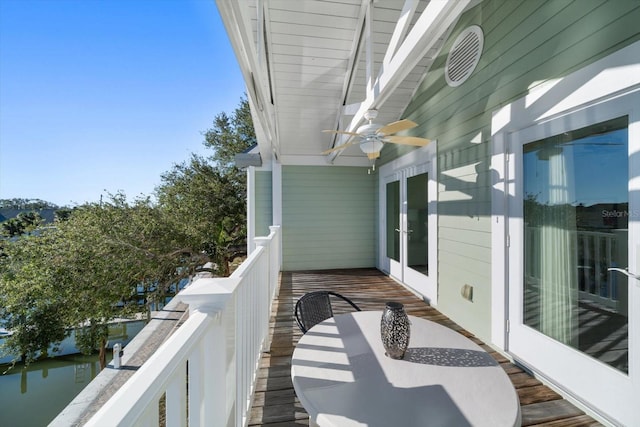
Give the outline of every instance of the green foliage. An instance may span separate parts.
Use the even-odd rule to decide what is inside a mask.
[[[59,208],[61,209],[57,209],[54,213],[55,219],[56,222],[63,221],[67,220],[70,216],[72,212],[72,209],[68,208]]]
[[[36,212],[21,212],[17,217],[8,219],[0,224],[0,236],[9,237],[13,237],[20,236],[26,233],[30,233],[42,225],[44,221],[40,214]]]
[[[246,248],[246,174],[235,166],[234,161],[235,154],[243,152],[257,143],[247,99],[243,97],[231,116],[223,113],[216,116],[212,127],[204,133],[205,139],[204,145],[212,149],[214,154],[207,158],[193,155],[189,162],[175,165],[173,169],[162,176],[162,184],[157,190],[159,204],[172,219],[173,228],[180,231],[179,235],[209,257],[218,268],[218,274],[225,276],[229,274],[229,262]]]
[[[247,100],[242,98],[239,108],[230,117],[223,113],[216,117],[213,128],[205,133],[205,145],[214,150],[210,159],[193,155],[190,161],[179,164],[162,176],[162,183],[156,191],[156,198],[144,197],[129,201],[123,193],[111,194],[103,201],[58,211],[53,227],[43,228],[37,217],[25,216],[7,232],[20,238],[0,239],[0,318],[12,335],[5,340],[4,353],[18,355],[28,362],[47,352],[49,345],[59,343],[69,332],[70,328],[76,328],[76,343],[83,352],[102,351],[107,338],[107,324],[117,318],[131,316],[139,312],[137,287],[142,286],[153,291],[148,300],[162,301],[170,286],[193,274],[196,268],[210,261],[214,261],[220,275],[228,275],[229,263],[239,252],[245,251],[246,196],[246,175],[233,165],[233,156],[256,143]],[[24,234],[27,230],[37,229],[38,233]]]
[[[12,199],[0,199],[0,208],[7,208],[21,210],[31,210],[54,209],[60,208],[55,204],[43,200],[37,199],[30,199],[14,198]]]
[[[91,354],[95,349],[96,343],[100,343],[105,342],[108,336],[108,325],[102,322],[93,321],[88,324],[81,327],[76,328],[75,340],[77,348],[84,354]]]
[[[234,165],[234,155],[243,152],[257,143],[249,106],[247,99],[242,97],[239,105],[234,111],[232,117],[223,112],[216,116],[213,123],[213,127],[208,130],[204,133],[205,139],[204,146],[214,149],[214,153],[210,158],[220,169],[225,174],[233,173],[237,174],[238,170]]]
[[[67,335],[64,317],[60,315],[60,308],[66,298],[66,290],[62,285],[57,269],[52,267],[56,257],[52,251],[61,243],[56,232],[44,232],[37,236],[30,236],[4,243],[4,255],[0,260],[0,317],[4,322],[3,327],[12,331],[11,337],[5,340],[4,352],[20,356],[28,361],[35,359],[40,354],[46,354],[49,344],[59,342]]]
[[[235,255],[239,246],[244,249],[246,230],[245,184],[232,179],[232,174],[225,174],[202,158],[194,155],[189,163],[177,164],[173,170],[163,176],[163,185],[157,189],[159,203],[163,212],[170,223],[176,239],[180,239],[184,252],[194,260],[188,267],[191,269],[204,263],[202,257],[196,257],[197,254],[206,255],[207,259],[214,262],[219,269],[217,274],[228,275],[228,263]]]

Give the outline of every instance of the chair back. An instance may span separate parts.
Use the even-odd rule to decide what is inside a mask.
[[[303,295],[297,302],[295,308],[295,316],[296,322],[303,333],[305,333],[313,326],[329,318],[333,317],[333,311],[330,296],[334,296],[341,299],[346,302],[357,311],[361,311],[359,307],[346,297],[337,293],[328,291],[315,291]]]

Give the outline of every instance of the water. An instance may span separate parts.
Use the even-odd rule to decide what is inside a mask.
[[[2,404],[0,408],[0,427],[30,427],[47,426],[90,381],[100,372],[98,356],[69,355],[40,361],[30,364],[27,368],[17,365],[5,375],[0,376],[0,392]]]
[[[47,426],[84,388],[100,371],[98,355],[85,356],[80,354],[71,354],[43,360],[32,363],[26,368],[18,364],[4,375],[0,375],[0,427],[34,427]],[[110,332],[110,343],[118,342],[126,345],[142,328],[145,322],[137,321],[115,325]],[[9,365],[0,365],[0,373],[7,369]],[[111,360],[113,354],[108,350],[107,360]]]
[[[28,368],[18,365],[2,376],[12,358],[8,357],[0,358],[0,427],[35,427],[46,426],[100,373],[98,355],[86,356],[79,354],[74,344],[73,334],[61,343],[60,348],[55,357],[30,364]],[[145,325],[142,320],[110,324],[109,335],[109,347],[116,343],[126,346]],[[151,310],[159,310],[170,301],[177,290],[181,290],[189,283],[190,279],[182,279],[177,286],[173,285],[170,290],[171,294],[165,299],[164,304],[158,302],[152,306]],[[144,304],[144,289],[139,287],[140,304]],[[112,352],[110,349],[106,355],[109,362],[112,358]],[[4,338],[0,337],[0,345]]]

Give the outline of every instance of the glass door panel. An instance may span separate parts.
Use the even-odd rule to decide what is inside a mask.
[[[428,275],[428,173],[418,175],[407,178],[407,266],[425,275]]]
[[[394,181],[386,184],[386,256],[392,260],[399,262],[400,260],[400,181]]]
[[[628,267],[629,192],[628,141],[627,133],[628,120],[626,116],[523,145],[523,212],[524,236],[523,320],[524,324],[561,343],[578,350],[626,374],[629,372],[628,307],[628,287],[626,278],[611,268]]]

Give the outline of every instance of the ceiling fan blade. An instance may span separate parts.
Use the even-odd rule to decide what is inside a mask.
[[[400,131],[410,129],[416,127],[417,125],[416,123],[407,119],[397,121],[386,125],[378,129],[377,133],[384,135],[387,135],[399,132]]]
[[[353,132],[342,131],[336,130],[322,130],[322,132],[326,133],[330,133],[347,135],[356,136],[360,136],[360,134]]]
[[[350,146],[358,143],[358,141],[353,141],[348,143],[340,145],[322,152],[321,154],[325,155],[335,151],[341,150]]]
[[[407,136],[388,136],[384,138],[384,142],[389,142],[398,144],[418,146],[424,146],[430,143],[431,140],[423,138]]]

